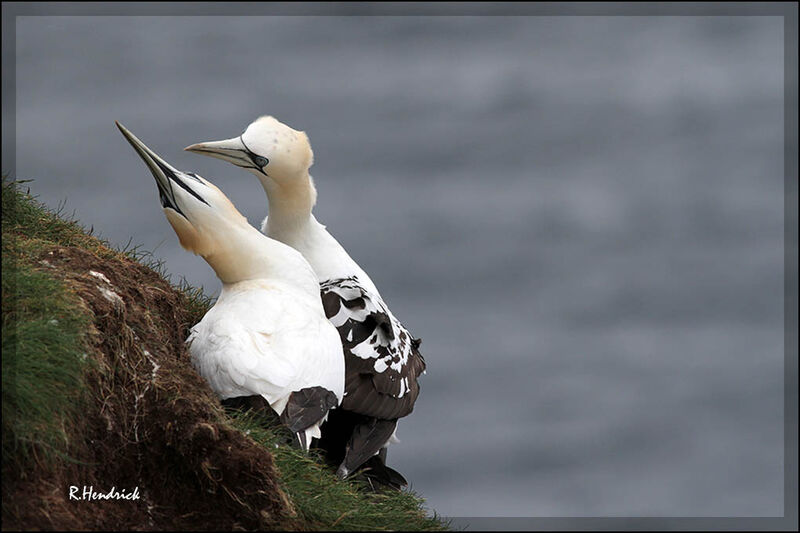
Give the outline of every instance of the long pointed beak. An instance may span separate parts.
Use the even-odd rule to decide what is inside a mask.
[[[198,143],[186,147],[184,150],[217,158],[245,168],[254,168],[246,147],[239,137],[224,140]]]
[[[173,183],[185,190],[204,203],[209,204],[180,177],[186,174],[171,165],[149,148],[126,128],[115,120],[116,125],[146,164],[156,180],[159,191],[160,199],[163,207],[168,207],[185,216],[178,204],[173,189]]]

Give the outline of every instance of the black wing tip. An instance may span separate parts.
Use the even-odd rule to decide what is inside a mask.
[[[321,386],[314,386],[292,392],[280,418],[281,422],[289,428],[292,432],[297,433],[310,427],[324,418],[330,409],[337,406],[338,400],[333,392]]]

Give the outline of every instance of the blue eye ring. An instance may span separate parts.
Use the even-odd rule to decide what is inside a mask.
[[[248,148],[244,141],[243,137],[244,133],[239,137],[241,142],[244,147],[247,154],[251,160],[258,168],[262,169],[269,163],[269,159],[255,154]]]

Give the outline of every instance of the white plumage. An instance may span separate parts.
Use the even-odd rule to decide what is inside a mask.
[[[320,425],[327,417],[328,410],[340,404],[344,394],[344,364],[341,344],[337,331],[326,318],[319,296],[319,281],[307,261],[295,249],[267,237],[251,226],[218,188],[198,175],[177,170],[157,155],[118,123],[120,129],[148,166],[156,179],[165,215],[177,234],[183,247],[203,257],[215,271],[222,283],[222,291],[217,301],[199,323],[192,327],[188,342],[193,365],[222,399],[258,395],[264,398],[287,425],[295,431],[301,444],[307,449],[313,437],[320,438]]]
[[[310,295],[287,283],[272,279],[256,279],[225,285],[217,301],[200,322],[193,327],[188,340],[193,364],[222,399],[258,394],[265,398],[273,409],[280,414],[284,410],[290,392],[308,387],[321,386],[342,398],[344,365],[331,363],[342,358],[342,350],[338,335],[324,316],[316,291]]]

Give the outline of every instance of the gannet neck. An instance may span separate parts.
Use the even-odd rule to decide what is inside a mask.
[[[303,291],[313,295],[318,293],[318,279],[300,253],[288,246],[267,237],[250,225],[226,228],[224,232],[217,234],[214,247],[209,252],[201,254],[213,269],[223,284],[233,284],[253,280],[275,280],[294,284]]]
[[[278,220],[274,220],[271,214],[262,222],[261,231],[268,237],[286,244],[301,253],[313,269],[321,283],[327,280],[357,276],[363,285],[375,295],[379,295],[379,291],[366,272],[354,261],[343,247],[328,231],[326,226],[317,221],[314,215],[310,214],[306,220],[301,223],[291,224],[283,224]]]
[[[307,171],[293,179],[281,182],[266,178],[260,180],[268,198],[268,213],[272,226],[278,231],[283,232],[309,224],[313,208],[316,202],[317,194],[312,178]]]

